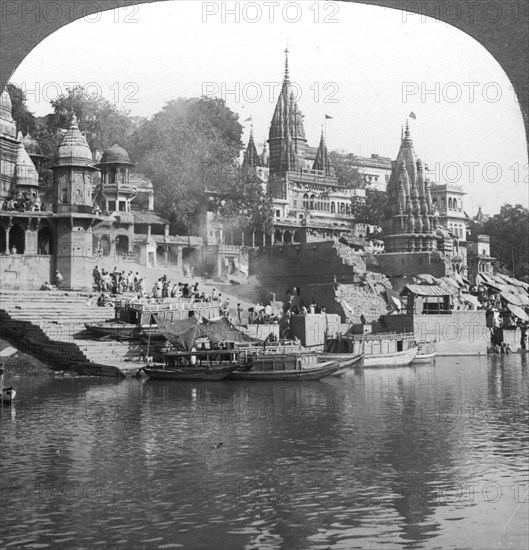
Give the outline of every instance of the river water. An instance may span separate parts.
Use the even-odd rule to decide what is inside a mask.
[[[1,413],[1,548],[247,549],[454,548],[528,548],[528,356],[511,355],[502,357],[438,358],[435,365],[360,371],[340,378],[304,383],[229,382],[185,383],[126,379],[122,381],[75,378],[14,378],[19,392],[15,404]]]

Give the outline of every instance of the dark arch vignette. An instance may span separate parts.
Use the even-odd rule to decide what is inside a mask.
[[[436,18],[461,30],[481,43],[498,62],[506,73],[517,94],[526,132],[526,143],[529,148],[529,3],[525,0],[499,0],[488,2],[486,17],[483,8],[483,3],[472,0],[336,0],[341,3],[350,2],[385,7]],[[56,21],[30,21],[34,3],[38,4],[38,0],[0,0],[0,30],[2,55],[0,61],[0,89],[2,89],[15,70],[32,49],[53,32],[75,20],[94,13],[134,5],[169,0],[146,0],[139,2],[132,0],[68,0],[68,4],[79,4],[83,9],[78,17],[71,17],[67,10],[61,10]],[[16,13],[21,14],[21,9],[25,9],[28,16],[25,22],[22,17],[17,19],[17,25],[12,24]]]

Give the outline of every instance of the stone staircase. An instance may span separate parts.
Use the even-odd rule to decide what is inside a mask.
[[[0,293],[0,312],[1,334],[8,340],[19,345],[23,351],[30,353],[47,362],[56,370],[70,370],[82,374],[92,374],[106,376],[121,376],[125,373],[137,371],[141,367],[140,358],[146,351],[146,344],[136,341],[119,340],[104,338],[97,338],[86,331],[85,324],[103,321],[114,318],[114,309],[87,305],[89,294],[69,291],[11,291],[5,290]]]

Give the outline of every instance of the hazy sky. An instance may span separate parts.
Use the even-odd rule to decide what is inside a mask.
[[[496,60],[474,39],[444,23],[387,8],[329,2],[292,2],[274,7],[256,2],[196,2],[178,1],[135,6],[86,17],[55,32],[32,51],[10,79],[28,90],[28,107],[40,116],[51,111],[47,100],[66,90],[68,82],[91,83],[86,92],[98,93],[130,110],[132,115],[153,116],[169,99],[207,94],[225,98],[229,107],[239,114],[247,137],[251,123],[243,121],[252,115],[256,142],[261,145],[266,138],[283,73],[284,50],[288,43],[291,79],[299,91],[299,105],[305,116],[305,128],[310,145],[317,146],[325,114],[333,117],[326,125],[328,147],[364,155],[374,153],[395,158],[399,149],[401,126],[412,111],[418,118],[409,120],[417,156],[437,171],[440,181],[461,184],[466,192],[465,210],[473,215],[480,204],[485,212],[496,213],[504,202],[528,204],[527,151],[521,112],[509,80]]]

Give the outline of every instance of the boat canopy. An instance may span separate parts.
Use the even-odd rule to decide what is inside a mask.
[[[409,294],[413,294],[417,296],[427,296],[444,297],[456,292],[450,292],[449,290],[438,285],[419,285],[409,284],[401,291],[400,296],[408,296]]]
[[[515,305],[511,304],[506,305],[510,311],[517,317],[523,321],[529,321],[529,317],[525,311],[519,307]]]

